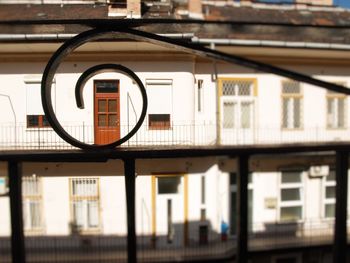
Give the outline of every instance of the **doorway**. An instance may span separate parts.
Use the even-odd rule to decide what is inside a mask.
[[[111,143],[120,139],[120,93],[119,80],[95,80],[94,83],[94,143],[100,145],[107,144]]]

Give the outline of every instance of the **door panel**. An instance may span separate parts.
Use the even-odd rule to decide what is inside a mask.
[[[95,111],[94,120],[94,124],[95,144],[108,144],[120,139],[120,103],[119,80],[95,80],[94,85],[94,105]]]
[[[156,247],[180,247],[184,245],[184,223],[185,219],[184,210],[184,181],[183,176],[161,177],[157,177],[156,184],[156,222],[157,222],[156,231],[157,240]]]

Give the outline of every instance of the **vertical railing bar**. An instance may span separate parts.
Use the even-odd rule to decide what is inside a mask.
[[[8,161],[9,183],[10,192],[9,190],[10,200],[11,226],[11,243],[12,263],[25,263],[25,244],[23,228],[22,195],[22,184],[21,180],[22,174],[22,166],[20,162],[14,161]]]
[[[236,263],[247,263],[248,261],[248,200],[248,186],[249,164],[249,156],[245,154],[238,156],[238,169],[239,173],[237,177],[237,211],[238,215],[237,226],[237,256]]]
[[[135,181],[136,177],[135,170],[135,159],[124,159],[125,183],[126,194],[127,216],[127,230],[128,228],[127,237],[127,247],[128,263],[137,263],[137,252],[136,233],[136,229],[135,225],[136,219],[135,220],[136,215],[135,210]]]
[[[333,262],[342,263],[346,263],[347,261],[346,256],[347,258],[347,204],[348,170],[349,166],[348,161],[348,156],[349,156],[347,151],[337,151],[336,154],[336,204],[334,232],[333,257]]]

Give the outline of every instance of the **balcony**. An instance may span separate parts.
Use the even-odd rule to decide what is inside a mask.
[[[225,129],[220,125],[209,122],[204,122],[200,123],[174,123],[165,129],[151,129],[144,124],[135,135],[128,141],[121,145],[124,147],[140,147],[157,146],[161,147],[198,146],[239,145],[276,145],[283,144],[333,142],[350,141],[350,133],[348,128],[340,129],[328,129],[324,127],[305,127],[304,129],[292,130],[285,130],[278,127],[254,127],[254,129]],[[74,149],[74,147],[67,143],[58,136],[52,128],[27,128],[25,123],[15,125],[11,124],[4,124],[0,125],[0,150],[53,150]],[[75,138],[87,144],[93,144],[95,140],[94,127],[83,123],[77,124],[63,124],[64,129]],[[120,125],[120,133],[122,137],[132,130],[133,126],[127,125]],[[103,137],[104,141],[113,140],[108,138]],[[111,136],[103,134],[99,136]]]

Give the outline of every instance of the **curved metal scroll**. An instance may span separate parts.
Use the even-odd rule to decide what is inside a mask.
[[[113,148],[123,143],[132,137],[141,126],[146,114],[147,106],[147,97],[145,89],[142,83],[135,73],[123,66],[112,64],[102,64],[91,68],[82,74],[76,86],[76,99],[78,107],[83,107],[82,89],[88,78],[101,72],[119,70],[135,80],[138,85],[142,95],[143,103],[142,112],[139,120],[136,125],[129,134],[117,141],[106,145],[91,145],[80,142],[68,134],[59,123],[54,113],[51,98],[51,88],[54,75],[61,61],[74,50],[85,43],[103,38],[119,37],[121,36],[136,40],[144,41],[177,49],[207,58],[225,61],[232,64],[236,64],[264,72],[271,73],[292,79],[346,94],[350,95],[350,89],[336,84],[316,79],[306,75],[281,68],[275,66],[233,55],[228,54],[201,46],[169,38],[146,32],[128,28],[114,27],[116,28],[107,27],[109,28],[97,28],[84,32],[65,42],[54,54],[49,61],[46,67],[43,75],[41,87],[43,108],[49,122],[58,135],[66,141],[74,146],[84,149],[90,149]]]
[[[66,57],[75,49],[87,42],[102,38],[111,33],[117,33],[110,30],[92,30],[83,33],[65,42],[54,54],[49,61],[46,67],[42,78],[41,89],[42,103],[45,114],[51,126],[59,136],[67,142],[76,147],[83,149],[103,149],[114,148],[130,139],[138,130],[141,126],[145,118],[148,104],[147,96],[145,88],[142,82],[134,72],[128,68],[124,66],[116,64],[101,64],[90,68],[83,73],[78,80],[75,89],[76,103],[79,108],[84,108],[84,103],[82,93],[85,83],[92,77],[97,74],[104,72],[120,72],[128,76],[136,82],[141,93],[143,103],[140,117],[133,129],[128,134],[116,141],[108,144],[100,145],[92,144],[94,145],[87,144],[76,139],[66,132],[57,119],[53,109],[52,103],[51,92],[52,84],[55,73],[62,60]]]

